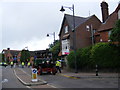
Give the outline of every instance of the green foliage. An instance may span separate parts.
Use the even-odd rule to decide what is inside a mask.
[[[90,53],[91,47],[85,47],[87,48],[82,48],[77,51],[77,57],[78,61],[77,59],[78,63],[78,68],[85,68],[83,67],[88,68],[91,62],[90,61],[90,57],[91,51]]]
[[[68,66],[71,68],[75,68],[75,60],[74,55],[74,51],[71,51],[69,55],[67,57],[68,62]]]
[[[100,43],[96,44],[92,49],[91,52],[91,56],[92,60],[96,63],[93,64],[98,64],[100,68],[101,67],[104,68],[104,67],[108,68],[106,67],[113,67],[114,65],[113,66],[114,60],[113,62],[114,58],[114,51],[113,47],[110,46],[109,43]]]
[[[0,53],[0,62],[5,62],[4,58],[4,54]]]
[[[20,61],[23,62],[28,62],[30,59],[30,52],[27,50],[22,50],[21,53]]]
[[[82,49],[77,50],[76,54],[77,66],[78,69],[90,69],[95,68],[96,63],[99,67],[100,68],[119,68],[120,64],[120,55],[119,51],[120,47],[115,46],[109,43],[98,43],[94,45],[95,46],[84,48],[80,48]],[[74,52],[70,52],[70,53],[67,57],[69,67],[74,69],[75,68],[74,65],[75,65],[74,56],[75,55]]]
[[[116,42],[116,41],[120,42],[120,21],[119,19],[116,23],[115,27],[113,28],[110,36],[110,40]]]
[[[5,58],[4,60],[5,56],[4,53],[3,55],[2,53],[2,61],[5,62]],[[7,63],[8,63],[8,62],[7,61]]]
[[[59,52],[60,52],[60,42],[58,40],[55,42],[55,46],[50,45],[53,47],[50,48],[50,52],[51,51],[53,56],[53,60],[57,60]]]
[[[90,59],[89,59],[91,51],[90,53],[90,51],[91,47],[86,47],[88,48],[82,48],[76,51],[76,55],[77,67],[79,69],[86,67],[87,69],[89,67]],[[75,68],[75,53],[73,51],[71,52],[70,53],[67,57],[69,67],[71,68]]]

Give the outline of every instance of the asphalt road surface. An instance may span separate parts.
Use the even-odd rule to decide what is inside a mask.
[[[31,90],[29,89],[35,90],[33,89],[38,90],[42,90],[38,88],[57,88],[54,90],[60,89],[60,90],[62,89],[69,90],[65,88],[67,88],[71,89],[72,88],[73,90],[77,89],[78,90],[80,89],[80,90],[84,89],[87,90],[95,90],[92,88],[96,88],[96,90],[99,90],[97,89],[104,90],[119,90],[114,88],[118,88],[118,78],[85,78],[75,79],[66,77],[58,73],[59,74],[53,75],[47,75],[49,74],[42,75],[40,76],[39,74],[38,78],[40,78],[48,82],[48,84],[47,85],[31,86],[25,86],[18,80],[14,74],[13,70],[15,69],[11,68],[9,67],[11,66],[6,67],[8,68],[2,67],[2,80],[0,80],[0,81],[2,85],[2,89],[4,90],[4,88],[9,89],[9,88],[14,89],[21,89],[25,90],[23,89]],[[30,75],[31,75],[31,69],[26,67],[25,68],[21,69],[26,72]],[[1,71],[1,66],[0,69]],[[83,88],[81,89],[79,88]],[[101,89],[99,88],[103,88]],[[37,88],[39,89],[36,89]],[[106,88],[108,89],[105,89]]]
[[[13,71],[15,69],[11,68],[10,67],[10,66],[5,67],[7,68],[3,67],[2,68],[2,81],[1,82],[2,86],[2,90],[7,89],[19,89],[17,88],[22,89],[22,88],[25,89],[29,90],[28,87],[24,86],[16,77]]]
[[[50,85],[56,88],[109,88],[109,90],[116,90],[113,88],[118,88],[118,78],[85,78],[75,79],[66,77],[58,73],[59,74],[54,75],[50,75],[44,74],[46,75],[42,75],[40,76],[39,74],[38,78],[40,78],[48,82],[48,85]],[[31,72],[30,68],[24,68],[23,70],[29,74],[31,74]]]

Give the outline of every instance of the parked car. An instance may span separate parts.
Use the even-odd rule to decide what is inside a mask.
[[[42,73],[47,73],[55,75],[57,71],[56,72],[55,62],[54,62],[51,60],[49,60],[41,58],[42,59],[36,59],[33,66],[35,68],[37,68],[39,76],[40,75],[44,74]]]
[[[5,62],[0,62],[0,66],[5,66],[5,67],[9,65]]]

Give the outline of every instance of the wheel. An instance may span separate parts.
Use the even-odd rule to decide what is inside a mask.
[[[56,75],[56,71],[57,71],[55,67],[53,67],[52,70],[52,74],[55,75]]]
[[[42,75],[42,68],[40,66],[38,69],[38,75]]]

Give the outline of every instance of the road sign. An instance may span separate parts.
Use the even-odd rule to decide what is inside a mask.
[[[32,82],[37,82],[38,81],[37,76],[37,70],[38,69],[34,68],[32,70]]]

